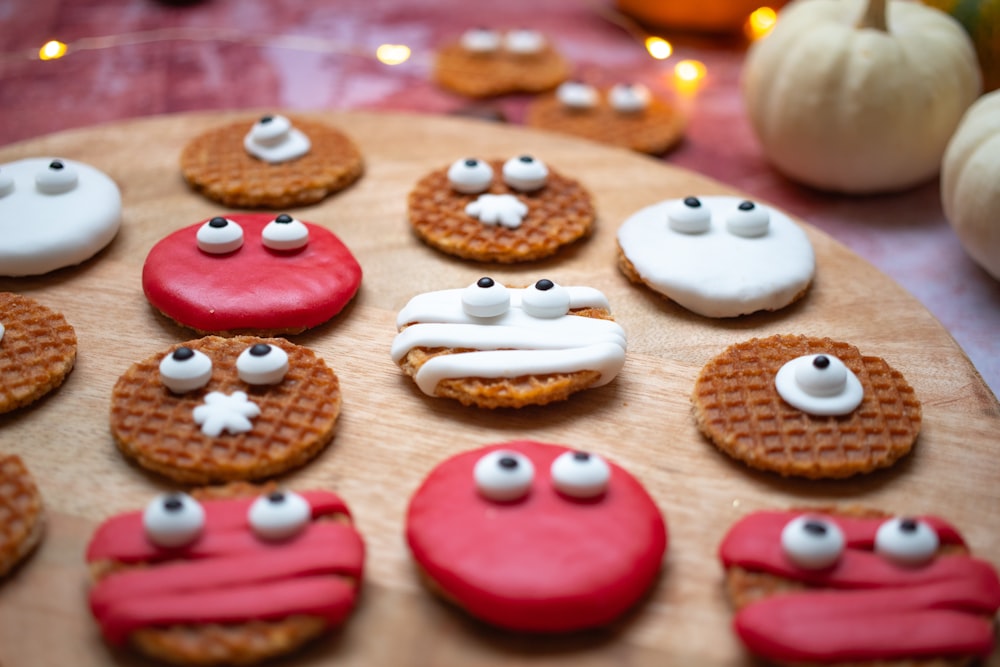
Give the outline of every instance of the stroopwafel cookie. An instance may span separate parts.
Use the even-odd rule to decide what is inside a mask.
[[[698,428],[722,451],[754,468],[776,472],[782,475],[812,478],[841,478],[889,466],[911,450],[921,427],[921,405],[903,375],[879,357],[862,355],[855,346],[825,338],[788,335],[778,335],[767,338],[756,338],[731,346],[704,366],[695,383],[691,399]],[[789,382],[793,401],[806,407],[796,407],[778,390]],[[834,403],[844,410],[831,410]]]
[[[75,331],[63,315],[48,308],[32,298],[12,293],[0,292],[0,414],[30,404],[62,384],[75,364],[77,345]]]
[[[118,379],[112,394],[110,416],[112,434],[122,452],[141,466],[180,482],[197,484],[266,478],[299,466],[313,458],[332,440],[341,403],[339,379],[323,360],[308,349],[281,339],[244,336],[229,338],[211,336],[175,345],[132,366]]]
[[[532,156],[522,155],[505,161],[468,158],[459,160],[448,167],[435,170],[418,181],[408,198],[408,217],[415,234],[427,244],[445,253],[467,259],[486,262],[513,263],[535,260],[552,255],[564,246],[591,234],[596,216],[589,191],[577,181],[563,175]],[[523,179],[507,174],[522,172],[527,175]]]
[[[0,577],[4,576],[33,550],[41,540],[44,530],[44,512],[42,498],[29,471],[18,456],[0,453]]]
[[[288,119],[278,114],[255,120],[240,120],[208,131],[192,139],[183,149],[179,160],[183,176],[192,188],[209,198],[230,207],[280,209],[312,204],[351,185],[363,173],[363,157],[352,140],[341,131],[325,123],[305,118]],[[249,151],[260,144],[259,156]],[[261,141],[255,142],[253,137],[258,135]]]
[[[354,526],[347,506],[337,495],[324,491],[293,491],[236,483],[202,492],[165,494],[154,499],[146,509],[111,517],[97,529],[86,552],[94,582],[89,597],[91,610],[106,640],[113,645],[129,645],[154,658],[182,665],[248,665],[292,651],[345,620],[355,604],[363,572],[364,543]]]

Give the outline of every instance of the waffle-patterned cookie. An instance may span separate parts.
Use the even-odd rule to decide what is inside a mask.
[[[347,187],[359,178],[363,171],[363,159],[357,147],[344,133],[324,123],[303,118],[292,118],[294,127],[306,135],[312,144],[310,150],[300,157],[281,162],[271,163],[251,155],[244,146],[244,139],[254,125],[254,120],[243,120],[210,130],[192,139],[183,149],[180,160],[183,176],[193,188],[208,198],[230,207],[280,209],[313,204]]]
[[[513,93],[538,93],[553,89],[568,77],[571,68],[564,57],[549,43],[540,44],[537,51],[529,53],[517,53],[499,43],[494,49],[487,51],[471,51],[460,41],[445,46],[437,52],[432,75],[438,84],[451,91],[468,97],[483,98]]]
[[[0,577],[4,576],[34,549],[40,541],[44,530],[44,512],[41,496],[28,470],[19,457],[15,455],[0,454]]]
[[[879,357],[863,356],[855,346],[826,338],[786,335],[778,335],[768,338],[754,339],[733,345],[705,365],[697,378],[691,399],[698,428],[721,450],[755,468],[776,472],[782,475],[812,478],[841,478],[889,466],[910,451],[921,427],[921,407],[912,388],[901,374]],[[775,376],[785,363],[797,358],[816,354],[834,356],[856,375],[864,391],[860,405],[847,414],[839,416],[818,416],[793,407],[780,396],[775,385]]]
[[[128,644],[157,659],[183,665],[246,665],[289,652],[344,621],[353,608],[363,570],[364,544],[342,499],[331,493],[320,491],[297,493],[237,482],[190,495],[168,494],[155,499],[145,511],[114,516],[97,529],[86,553],[95,584],[90,593],[91,608],[108,642],[117,645]],[[169,546],[159,543],[166,534],[177,536]],[[170,523],[186,525],[187,533],[170,529]]]
[[[489,160],[495,178],[483,194],[514,196],[528,208],[519,227],[511,228],[500,224],[488,225],[466,212],[466,207],[477,200],[480,194],[465,194],[454,190],[449,181],[449,168],[438,169],[423,177],[408,196],[409,220],[416,235],[429,245],[445,253],[472,260],[487,262],[512,263],[535,260],[552,255],[562,247],[589,235],[592,230],[596,216],[589,191],[576,181],[548,167],[548,179],[543,188],[530,192],[520,192],[508,186],[500,176],[504,162],[500,160]]]
[[[10,293],[0,292],[0,414],[33,402],[62,384],[75,364],[77,341],[74,330],[62,315],[44,306],[32,298]]]
[[[310,350],[281,339],[265,339],[247,336],[228,338],[211,336],[177,345],[133,365],[118,380],[112,394],[110,419],[112,432],[122,453],[142,466],[180,482],[200,484],[224,481],[261,479],[300,466],[318,454],[332,440],[341,403],[338,376]],[[211,362],[211,375],[207,384],[180,394],[166,387],[161,379],[160,364],[166,358],[173,358],[176,350],[182,347],[204,354]],[[249,384],[240,378],[237,359],[257,344],[281,348],[288,356],[288,371],[277,385]],[[226,426],[216,435],[207,424],[240,424],[239,414],[245,416],[252,428],[242,433]],[[245,393],[243,401],[236,392]]]

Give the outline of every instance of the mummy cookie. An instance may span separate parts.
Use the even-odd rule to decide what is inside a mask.
[[[540,405],[563,399],[580,390],[610,383],[624,365],[626,346],[625,331],[612,320],[606,297],[596,289],[579,286],[565,287],[545,278],[524,289],[509,288],[486,276],[464,288],[425,293],[412,298],[396,317],[399,333],[392,343],[391,356],[427,395],[458,399],[463,404],[489,408]]]
[[[406,539],[416,562],[435,590],[470,614],[493,625],[513,630],[548,633],[592,628],[610,623],[638,603],[657,577],[667,545],[667,529],[658,508],[639,482],[622,468],[596,454],[576,451],[562,446],[524,440],[492,445],[458,454],[434,468],[410,500],[406,520]]]
[[[701,196],[669,200],[644,208],[627,218],[618,231],[619,267],[631,281],[643,284],[692,312],[709,317],[734,317],[761,311],[774,311],[789,305],[803,296],[811,283],[815,268],[814,252],[806,233],[784,213],[758,203],[725,196]]]
[[[90,608],[106,641],[113,646],[130,646],[154,658],[178,664],[218,665],[249,664],[292,651],[326,631],[343,623],[354,607],[363,572],[364,544],[342,499],[329,491],[296,491],[238,484],[192,493],[167,493],[153,499],[144,510],[113,516],[98,527],[85,554],[95,582],[89,593]]]
[[[121,194],[115,182],[103,172],[87,164],[63,158],[30,158],[0,165],[0,276],[38,275],[84,262],[110,243],[117,233],[121,219]]]
[[[153,307],[179,324],[203,333],[252,333],[266,335],[297,333],[326,322],[340,312],[356,293],[362,278],[361,268],[349,250],[333,233],[315,224],[300,221],[287,214],[228,214],[215,217],[174,232],[157,243],[148,254],[143,267],[142,282],[145,295]]]
[[[959,532],[945,520],[930,516],[894,517],[877,511],[835,508],[800,511],[761,511],[743,518],[732,527],[720,546],[719,554],[726,571],[728,593],[736,611],[734,630],[751,653],[772,663],[784,665],[821,664],[880,665],[964,665],[992,654],[994,643],[993,617],[1000,606],[1000,583],[993,565],[971,556]]]

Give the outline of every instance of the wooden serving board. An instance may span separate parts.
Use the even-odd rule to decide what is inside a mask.
[[[751,509],[821,503],[859,503],[902,513],[936,512],[958,524],[977,553],[1000,565],[1000,406],[949,334],[913,297],[835,241],[807,226],[818,257],[818,277],[805,299],[782,312],[715,321],[691,314],[628,282],[616,267],[615,231],[629,213],[662,199],[693,194],[732,194],[724,185],[643,156],[553,135],[460,119],[389,114],[313,114],[340,126],[357,141],[366,159],[367,173],[355,187],[295,215],[331,228],[355,253],[366,272],[358,297],[338,318],[293,340],[318,351],[340,377],[345,402],[335,442],[314,461],[280,480],[293,488],[332,487],[348,500],[369,548],[360,606],[345,627],[278,665],[485,665],[514,664],[747,665],[752,663],[733,637],[715,549],[731,523]],[[89,666],[145,664],[141,658],[105,647],[87,610],[84,547],[96,523],[115,513],[141,507],[168,483],[125,462],[113,443],[107,417],[112,386],[130,364],[194,335],[151,310],[139,287],[143,257],[168,232],[226,211],[188,190],[178,171],[178,151],[195,134],[237,116],[214,113],[162,117],[62,133],[0,149],[0,163],[27,156],[56,155],[88,162],[109,173],[123,189],[124,219],[121,232],[107,250],[81,266],[38,278],[0,279],[0,290],[25,293],[64,313],[79,335],[79,362],[63,387],[33,406],[0,417],[0,449],[21,454],[41,486],[51,520],[41,549],[0,587],[0,662],[5,667]],[[671,537],[660,580],[643,603],[611,629],[565,637],[525,637],[487,628],[430,594],[420,582],[402,537],[407,500],[427,472],[450,453],[523,436],[603,453],[642,479],[666,516]],[[924,405],[924,428],[913,453],[890,470],[844,481],[809,482],[752,471],[720,453],[700,436],[691,417],[688,398],[699,367],[732,342],[775,333],[801,333],[850,341],[867,354],[882,356],[906,376]],[[486,273],[511,285],[549,276],[561,283],[590,285],[605,292],[630,339],[626,368],[610,386],[577,394],[564,403],[523,410],[485,411],[422,395],[389,359],[396,312],[417,292],[463,286]],[[406,224],[406,193],[425,172],[469,155],[504,158],[528,151],[590,187],[600,216],[595,236],[550,260],[515,267],[487,266],[448,258],[418,242]]]

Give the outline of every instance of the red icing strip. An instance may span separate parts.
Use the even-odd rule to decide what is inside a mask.
[[[362,276],[361,268],[347,247],[327,229],[307,222],[309,242],[302,250],[287,252],[270,250],[261,244],[261,231],[274,218],[275,214],[227,214],[227,218],[240,224],[244,231],[244,245],[233,253],[222,255],[207,254],[197,247],[196,233],[205,221],[174,232],[157,243],[145,259],[142,277],[143,290],[151,304],[169,317],[187,326],[204,331],[221,331],[243,329],[285,329],[313,327],[328,320],[341,311],[358,290]]]

